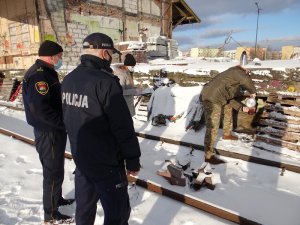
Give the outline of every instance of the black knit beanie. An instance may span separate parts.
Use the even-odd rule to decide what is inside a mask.
[[[63,52],[63,48],[58,44],[57,43],[52,41],[47,40],[43,42],[40,47],[38,53],[39,56],[52,56],[57,54],[61,52]]]
[[[127,54],[125,55],[124,64],[126,66],[135,66],[136,65],[136,61],[133,55],[131,54]]]

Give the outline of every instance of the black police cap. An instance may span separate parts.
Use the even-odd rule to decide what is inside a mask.
[[[113,50],[113,52],[121,55],[121,52],[117,50],[114,46],[113,40],[108,36],[106,34],[100,33],[93,33],[89,35],[83,40],[83,47],[84,49],[88,48],[93,49],[109,49]]]

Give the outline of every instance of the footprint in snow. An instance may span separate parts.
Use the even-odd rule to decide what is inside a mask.
[[[0,220],[1,224],[12,225],[16,224],[21,220],[16,217],[11,217],[9,216],[7,211],[0,208]]]
[[[40,222],[41,219],[39,213],[40,215],[39,211],[41,210],[40,207],[36,206],[38,207],[28,207],[27,205],[27,208],[21,209],[18,211],[18,216],[19,218],[23,218],[23,220],[30,222]]]
[[[43,174],[42,169],[30,169],[25,172],[28,174],[35,174],[42,175]]]
[[[27,160],[26,156],[20,156],[16,158],[16,162],[19,163],[24,163],[25,164],[31,162]]]
[[[11,193],[18,195],[19,194],[21,189],[22,189],[22,186],[18,185],[14,185],[16,186],[11,187]]]

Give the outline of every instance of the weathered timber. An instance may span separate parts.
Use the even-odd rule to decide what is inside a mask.
[[[292,125],[285,122],[281,122],[271,119],[260,119],[259,122],[259,124],[266,126],[269,126],[279,128],[284,130],[287,131],[293,132],[300,133],[300,125]]]
[[[285,114],[295,116],[300,117],[300,110],[298,111],[286,108],[287,107],[278,107],[274,105],[266,105],[265,108],[267,110],[273,111],[282,112]]]
[[[35,145],[35,143],[33,139],[29,138],[19,134],[13,132],[2,128],[0,128],[0,133],[4,134],[5,135],[9,136],[22,141],[31,145]],[[65,158],[72,159],[72,155],[68,152],[65,152]]]
[[[256,135],[256,141],[260,141],[273,145],[281,147],[285,147],[291,150],[293,150],[299,152],[300,152],[300,145],[299,145],[289,142],[279,139],[272,138],[258,135]]]
[[[298,106],[300,106],[300,96],[288,95],[283,95],[275,93],[270,93],[268,99],[267,97],[267,102],[270,103],[279,103],[283,105]]]
[[[300,125],[300,117],[299,119],[290,117],[289,118],[283,114],[280,115],[283,115],[279,117],[275,115],[274,114],[274,113],[264,111],[261,116],[261,118],[265,118],[265,119],[267,118],[277,120],[283,122],[287,122],[285,123]]]
[[[129,182],[133,182],[140,186],[145,188],[151,191],[171,198],[178,201],[202,210],[224,219],[234,222],[238,224],[253,225],[257,225],[261,223],[259,223],[248,219],[232,212],[227,211],[219,207],[211,205],[207,202],[205,202],[199,199],[194,198],[194,197],[183,194],[178,193],[165,187],[163,187],[154,183],[150,181],[147,181],[136,178],[137,177],[128,176],[128,180]]]
[[[266,159],[264,159],[250,155],[246,155],[238,153],[220,149],[216,149],[222,157],[223,156],[250,162],[263,165],[281,168],[285,168],[288,170],[295,172],[300,173],[300,167],[290,164],[275,161]],[[160,137],[152,135],[141,133],[136,132],[136,135],[140,137],[164,142],[172,144],[179,145],[192,148],[195,149],[204,151],[204,146],[181,141],[173,140],[169,138]]]
[[[273,128],[265,127],[259,127],[258,126],[257,131],[260,132],[271,135],[281,138],[282,140],[294,142],[296,143],[296,142],[300,141],[300,134],[298,133],[286,132],[286,131]]]

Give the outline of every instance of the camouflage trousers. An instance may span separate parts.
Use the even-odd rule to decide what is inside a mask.
[[[217,137],[220,124],[222,109],[224,109],[224,116],[223,125],[224,135],[231,135],[232,127],[232,107],[228,104],[224,106],[218,105],[220,104],[215,104],[208,101],[204,101],[202,102],[204,109],[205,120],[206,126],[206,130],[204,142],[205,156],[208,160],[211,156],[216,154],[214,147]]]

